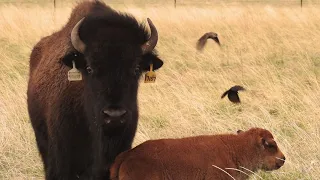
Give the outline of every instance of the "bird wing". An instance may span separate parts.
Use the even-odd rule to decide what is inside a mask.
[[[229,90],[228,90],[222,94],[221,99],[225,97],[229,92]]]
[[[243,92],[245,89],[245,88],[241,86],[237,85],[232,87],[229,89],[235,92],[242,90]]]

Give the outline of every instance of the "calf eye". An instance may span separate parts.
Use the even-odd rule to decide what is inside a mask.
[[[277,145],[275,141],[266,141],[263,137],[262,141],[262,145],[263,144],[265,148],[272,149],[277,149]]]
[[[270,144],[266,147],[271,148],[275,148],[277,147],[273,144]]]
[[[92,68],[89,66],[87,66],[86,69],[87,73],[90,74],[93,72]]]

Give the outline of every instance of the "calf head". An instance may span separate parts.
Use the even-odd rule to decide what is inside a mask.
[[[251,135],[254,138],[257,149],[259,156],[259,168],[263,170],[269,171],[278,169],[285,164],[285,157],[277,145],[276,141],[274,139],[273,135],[267,130],[259,128],[253,128],[245,132],[241,131],[243,130],[238,130],[237,133],[239,134],[243,133],[247,133]]]
[[[134,18],[128,15],[121,15],[116,12],[112,12],[106,16],[88,16],[79,21],[72,30],[71,35],[71,41],[73,46],[76,51],[64,57],[61,61],[66,65],[72,68],[72,61],[75,61],[76,66],[81,72],[83,77],[85,106],[88,118],[93,120],[95,125],[101,125],[106,128],[114,129],[117,127],[122,127],[127,124],[132,120],[137,120],[137,95],[139,78],[143,72],[149,70],[150,64],[153,64],[153,70],[160,68],[164,63],[159,59],[154,51],[158,38],[157,30],[150,19],[147,20],[151,30],[150,38],[148,33],[143,26],[138,23]]]

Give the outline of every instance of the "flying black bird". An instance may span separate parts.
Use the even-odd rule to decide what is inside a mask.
[[[238,91],[240,90],[244,91],[246,89],[241,86],[237,85],[232,87],[231,88],[222,94],[221,99],[225,97],[228,93],[228,98],[231,102],[236,103],[240,103],[240,100],[238,95]]]
[[[207,41],[207,39],[211,38],[212,39],[220,46],[220,41],[219,41],[217,33],[211,32],[207,32],[209,33],[206,33],[198,40],[197,45],[197,50],[203,50],[204,47]]]

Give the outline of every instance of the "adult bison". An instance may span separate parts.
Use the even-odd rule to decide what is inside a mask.
[[[144,25],[138,23],[136,19],[130,15],[118,13],[101,2],[82,2],[74,8],[68,22],[61,30],[41,39],[33,48],[30,59],[30,76],[27,94],[28,110],[36,138],[37,145],[43,161],[47,180],[61,179],[65,180],[80,179],[107,179],[109,167],[117,155],[123,151],[130,149],[136,131],[138,118],[137,95],[139,78],[143,72],[148,70],[152,62],[154,70],[160,68],[163,64],[154,50],[158,39],[157,30],[149,18],[148,23],[151,31],[150,35]],[[73,62],[82,75],[82,81],[68,81],[68,72],[73,65]]]

